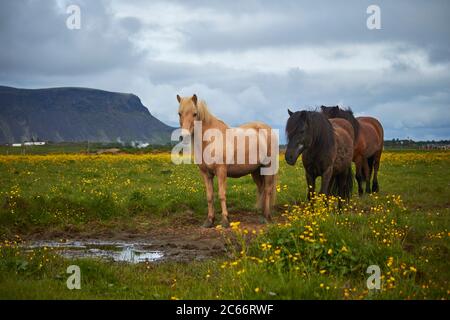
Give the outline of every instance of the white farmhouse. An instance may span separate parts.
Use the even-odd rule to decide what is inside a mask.
[[[35,146],[44,145],[47,143],[43,142],[24,142],[24,144],[22,145],[27,146]]]

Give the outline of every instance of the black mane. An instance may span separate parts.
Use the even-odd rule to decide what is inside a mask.
[[[358,137],[359,133],[359,123],[355,117],[351,108],[350,107],[345,109],[340,109],[339,116],[349,121],[352,125],[354,129],[355,139]]]
[[[338,110],[337,113],[331,115],[329,114],[326,115],[330,118],[341,118],[345,119],[350,122],[354,130],[355,141],[359,134],[359,123],[355,117],[351,108],[350,107],[345,109],[341,108],[337,106],[332,108]],[[324,110],[324,106],[322,106],[322,110]]]

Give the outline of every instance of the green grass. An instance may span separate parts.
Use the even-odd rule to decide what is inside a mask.
[[[132,153],[139,153],[157,151],[170,151],[171,147],[170,144],[166,145],[150,145],[144,148],[140,148],[132,147],[131,144],[111,143],[89,142],[67,142],[53,143],[51,142],[41,146],[24,146],[16,147],[5,145],[0,145],[0,155],[37,155],[60,154],[90,153],[95,153],[100,150],[115,148],[120,149],[121,152]]]
[[[93,260],[68,261],[48,251],[36,250],[25,254],[12,242],[17,236],[24,237],[45,231],[86,232],[94,234],[100,229],[137,231],[142,233],[177,223],[188,215],[194,218],[193,224],[200,224],[206,214],[205,188],[195,165],[174,166],[168,154],[100,156],[66,155],[32,156],[0,156],[0,237],[5,241],[0,249],[0,297],[11,299],[33,298],[54,299],[107,298],[168,299],[172,298],[199,299],[435,299],[449,299],[449,275],[450,152],[387,151],[383,158],[379,176],[381,192],[378,197],[366,196],[360,199],[356,197],[347,211],[340,214],[331,207],[318,204],[314,212],[305,202],[306,185],[301,164],[294,167],[287,166],[281,157],[276,216],[285,215],[278,224],[271,225],[263,234],[249,238],[251,231],[236,226],[230,250],[236,250],[231,256],[201,262],[144,264],[138,265],[114,264]],[[228,206],[234,217],[254,212],[255,187],[250,177],[228,181]],[[383,277],[383,290],[375,292],[366,289],[367,267],[373,264],[380,265]],[[82,290],[67,290],[65,283],[67,276],[65,270],[69,264],[78,264],[82,270]],[[313,227],[312,242],[299,238],[308,227]],[[390,195],[401,195],[401,201]]]

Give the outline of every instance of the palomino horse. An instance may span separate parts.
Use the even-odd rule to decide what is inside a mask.
[[[229,227],[228,213],[226,202],[226,177],[232,177],[236,178],[251,174],[253,179],[257,186],[257,208],[263,210],[264,221],[271,221],[271,211],[276,191],[276,171],[272,170],[273,166],[278,167],[278,152],[273,152],[272,147],[278,148],[278,141],[277,136],[268,125],[260,122],[253,122],[245,124],[237,128],[230,128],[223,122],[210,113],[205,102],[198,100],[195,94],[191,97],[181,97],[177,94],[177,99],[179,103],[179,118],[181,128],[188,131],[194,145],[194,154],[206,187],[208,210],[208,216],[203,226],[212,227],[214,223],[214,207],[213,200],[214,196],[213,183],[214,176],[218,177],[218,191],[222,212],[222,226]],[[223,138],[208,139],[207,136],[212,132],[216,132],[218,130]],[[205,150],[212,150],[213,159],[208,159]],[[236,137],[244,137],[243,143],[234,143]],[[197,134],[201,134],[199,146],[195,143]],[[201,132],[196,132],[194,124],[201,125]],[[251,141],[256,142],[257,148],[252,148]],[[239,161],[234,161],[244,154],[244,158]],[[259,154],[261,150],[265,150],[264,155]],[[248,144],[245,142],[248,137]],[[271,169],[266,171],[263,169]]]
[[[351,123],[354,128],[355,134],[355,146],[353,160],[355,162],[356,172],[356,179],[358,183],[358,191],[359,195],[363,194],[362,182],[366,181],[366,192],[371,193],[370,182],[373,170],[373,177],[372,192],[379,192],[378,175],[380,161],[383,149],[384,131],[380,122],[376,119],[372,117],[359,117],[355,118],[351,109],[342,110],[338,106],[330,107],[322,106],[321,109],[324,114],[331,119],[336,118],[346,119]]]
[[[302,161],[305,169],[308,188],[308,198],[310,201],[312,195],[315,191],[315,181],[318,176],[322,176],[322,181],[320,193],[327,195],[332,194],[348,200],[351,196],[353,184],[352,169],[352,163],[354,136],[353,129],[348,121],[341,119],[336,121],[327,119],[325,115],[316,111],[303,111],[293,112],[288,109],[289,117],[286,127],[286,132],[288,140],[288,145],[286,150],[285,159],[289,165],[295,165],[298,158],[302,153]]]

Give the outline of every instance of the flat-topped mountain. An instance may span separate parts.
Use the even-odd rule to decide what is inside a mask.
[[[139,141],[155,144],[164,144],[170,141],[170,135],[172,128],[163,123],[153,116],[136,95],[103,91],[94,89],[80,88],[20,89],[10,87],[0,86],[0,143],[10,143],[37,140],[60,142],[65,141],[94,141],[98,142]]]

